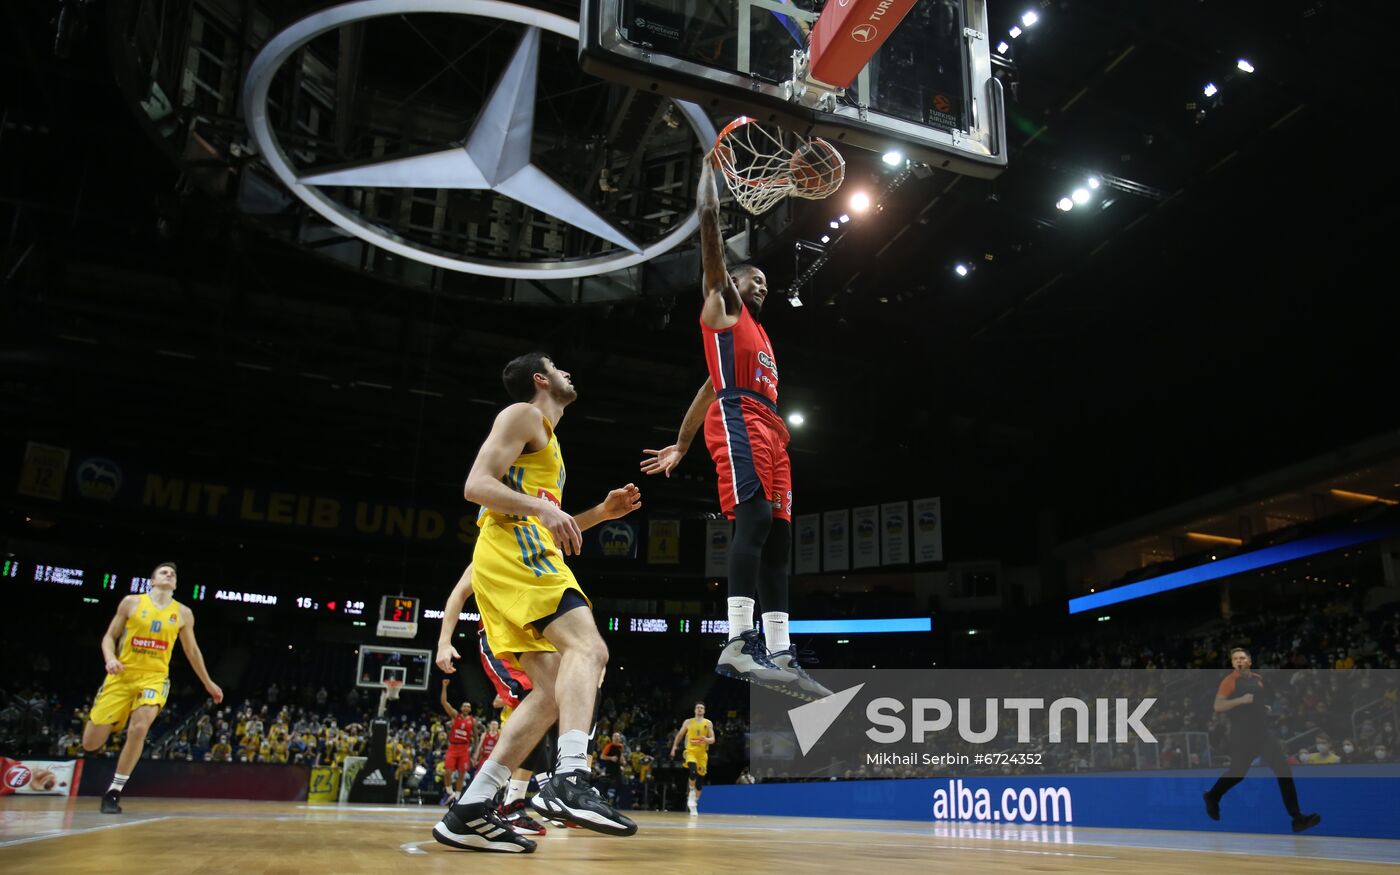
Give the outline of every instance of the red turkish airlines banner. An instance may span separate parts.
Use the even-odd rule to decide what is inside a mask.
[[[809,44],[809,78],[838,89],[848,87],[918,0],[829,0],[811,33]]]

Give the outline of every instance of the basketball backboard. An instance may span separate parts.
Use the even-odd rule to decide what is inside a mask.
[[[802,100],[794,72],[794,51],[805,51],[819,11],[812,0],[581,0],[580,64],[590,73],[640,89],[694,101],[713,114],[747,115],[800,133],[877,151],[901,149],[915,160],[985,179],[997,175],[1006,165],[1004,109],[1000,82],[993,77],[985,0],[918,0],[841,97],[813,107]],[[846,6],[844,0],[827,0],[826,7]]]
[[[358,649],[356,687],[383,689],[385,679],[392,678],[403,681],[405,690],[424,691],[428,689],[433,655],[429,650],[386,647],[362,644]]]

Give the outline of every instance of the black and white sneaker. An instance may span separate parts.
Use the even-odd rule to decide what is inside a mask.
[[[797,685],[801,691],[816,700],[832,695],[831,691],[812,678],[804,669],[796,647],[792,646],[785,650],[771,653],[770,657],[775,665],[797,676]],[[804,651],[802,657],[810,663],[815,662],[808,651]]]
[[[799,677],[794,673],[776,665],[769,655],[760,633],[756,630],[749,630],[729,640],[721,651],[716,667],[716,674],[760,685],[773,690],[805,699],[810,697],[801,690]]]
[[[115,790],[108,790],[101,799],[100,812],[104,814],[122,814],[122,809],[120,805],[120,793]]]
[[[494,807],[485,802],[454,805],[433,828],[433,837],[440,843],[459,849],[515,853],[529,853],[535,851],[536,843],[520,835],[498,815]]]
[[[592,786],[589,773],[579,770],[561,774],[556,772],[551,780],[530,802],[532,807],[547,818],[566,821],[591,830],[609,835],[630,836],[637,832],[637,824],[619,812],[604,800],[600,793]]]

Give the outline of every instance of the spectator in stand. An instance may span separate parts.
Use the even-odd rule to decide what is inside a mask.
[[[1320,735],[1315,739],[1313,751],[1304,750],[1299,753],[1298,759],[1302,764],[1313,765],[1326,765],[1339,764],[1341,760],[1337,753],[1332,750],[1330,740],[1326,736]]]
[[[193,750],[196,760],[202,760],[211,748],[214,728],[212,722],[208,714],[202,714],[196,723]]]
[[[754,777],[749,773],[749,769],[747,767],[743,767],[736,779],[736,784],[747,785],[756,783]]]
[[[171,746],[169,758],[172,760],[188,760],[192,759],[192,750],[188,734],[182,733],[176,742]]]
[[[229,742],[227,735],[220,735],[218,740],[212,747],[210,751],[211,760],[215,762],[232,762],[232,748]]]
[[[1387,763],[1391,762],[1389,749],[1383,744],[1378,744],[1373,749],[1373,762],[1378,763]]]

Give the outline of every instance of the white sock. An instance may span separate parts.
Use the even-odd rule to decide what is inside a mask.
[[[116,773],[111,784],[108,789],[108,792],[114,791],[121,793],[130,776],[124,774]]]
[[[505,801],[506,805],[512,803],[525,797],[527,789],[529,783],[529,779],[516,779],[512,778],[509,782],[509,789]]]
[[[558,759],[555,772],[560,773],[588,769],[587,754],[588,735],[581,730],[571,730],[560,735],[558,742]]]
[[[489,760],[480,767],[472,781],[458,800],[459,804],[468,804],[491,801],[502,786],[506,785],[510,779],[511,770],[499,762]]]
[[[766,612],[762,615],[763,628],[766,645],[770,653],[777,653],[790,648],[788,613],[784,612]]]
[[[729,597],[728,602],[728,615],[729,635],[730,639],[737,638],[742,634],[754,628],[753,615],[755,600],[751,598],[741,597]]]

